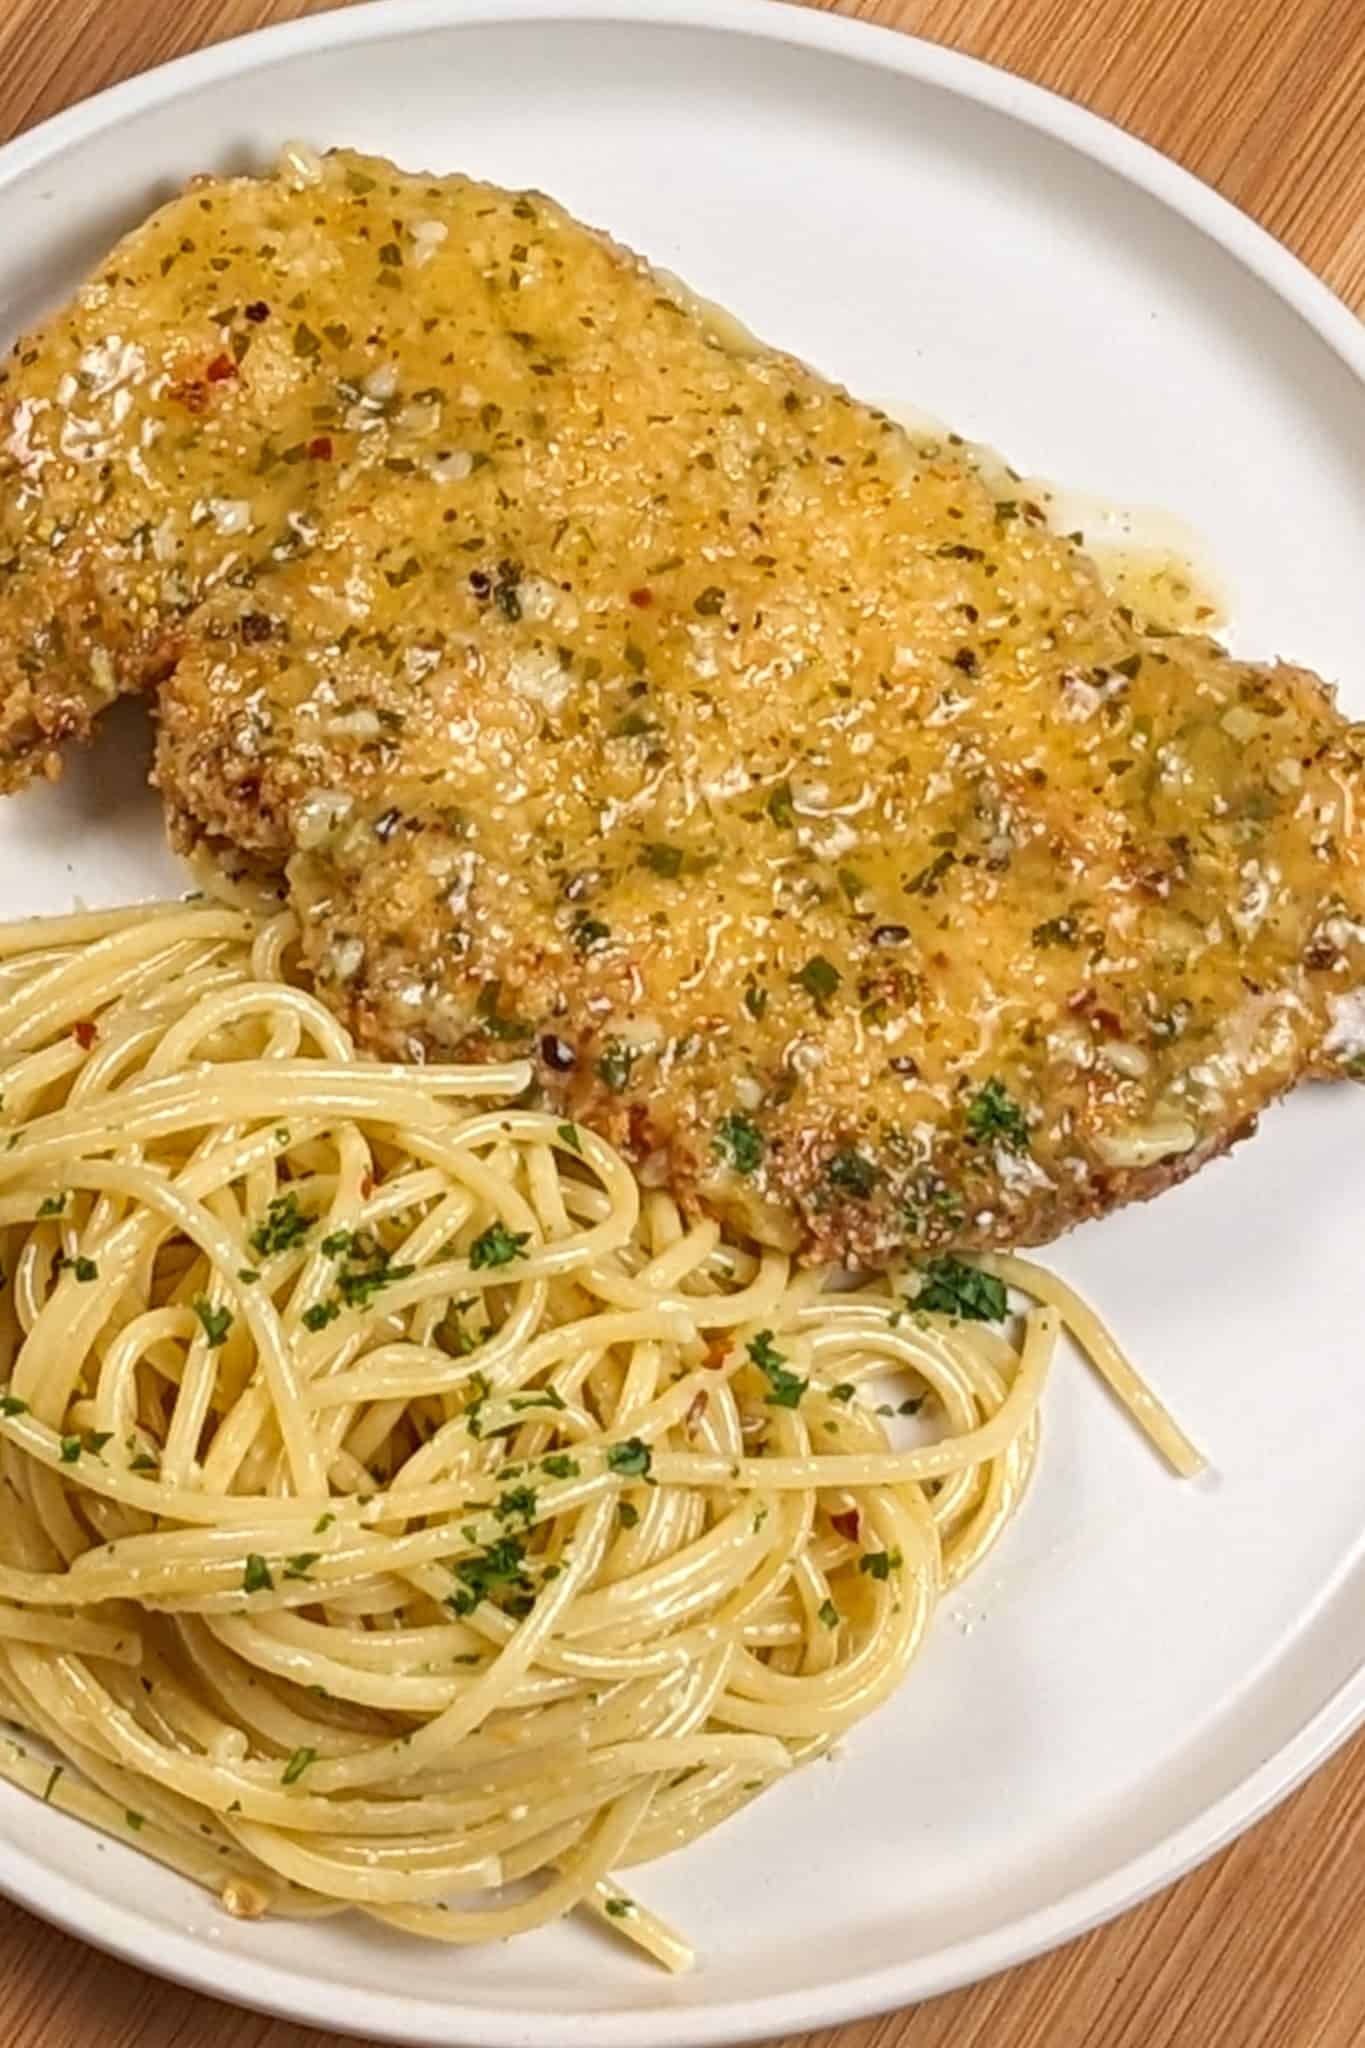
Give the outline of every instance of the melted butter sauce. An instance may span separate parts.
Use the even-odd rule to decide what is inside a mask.
[[[1231,607],[1229,594],[1211,562],[1207,543],[1182,521],[1156,507],[1127,505],[1034,478],[1025,478],[1021,487],[1045,509],[1052,530],[1074,536],[1095,562],[1110,594],[1153,626],[1168,632],[1198,631],[1215,632],[1228,623]]]
[[[1074,539],[1096,563],[1108,593],[1160,632],[1217,632],[1228,624],[1233,608],[1231,592],[1205,538],[1191,525],[1161,507],[1124,502],[1057,482],[1038,474],[1020,475],[991,444],[951,437],[956,453],[1001,496],[1015,496],[1042,506],[1050,530]],[[949,441],[951,429],[933,415],[899,400],[882,408],[920,442],[927,436]]]

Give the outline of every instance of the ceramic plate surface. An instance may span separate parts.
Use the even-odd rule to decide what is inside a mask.
[[[484,1953],[429,1950],[351,1922],[241,1925],[180,1880],[8,1788],[0,1788],[0,1884],[79,1935],[200,1988],[319,2024],[433,2048],[674,2048],[792,2032],[935,1992],[1010,1963],[1118,1911],[1242,1829],[1365,1717],[1365,1440],[1360,1283],[1365,1194],[1365,1091],[1305,1087],[1247,1146],[1182,1189],[1064,1241],[1054,1261],[1106,1310],[1217,1465],[1214,1481],[1174,1483],[1078,1368],[1059,1371],[1048,1398],[1042,1465],[1023,1514],[981,1576],[949,1600],[926,1654],[896,1701],[845,1746],[696,1848],[650,1870],[640,1892],[697,1936],[702,1967],[674,1982],[577,1922]],[[406,1],[316,18],[207,52],[95,99],[0,152],[0,308],[13,329],[58,299],[120,233],[193,171],[260,165],[290,136],[546,189],[862,394],[927,410],[1039,471],[1110,499],[1175,512],[1203,537],[1227,591],[1238,652],[1292,655],[1340,682],[1345,704],[1365,715],[1365,339],[1353,318],[1273,242],[1176,168],[1071,106],[952,54],[847,22],[744,0],[538,0]],[[182,886],[144,786],[144,720],[128,707],[65,784],[0,807],[0,912],[7,916]]]

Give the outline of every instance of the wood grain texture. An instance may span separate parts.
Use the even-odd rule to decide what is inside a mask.
[[[1126,1918],[1041,1961],[919,2009],[807,2037],[806,2048],[1358,2048],[1365,2039],[1365,1948],[1358,1927],[1365,1896],[1365,1739],[1360,1740],[1233,1849]],[[850,0],[844,11],[936,39],[1027,75],[1094,108],[1178,159],[1264,222],[1359,310],[1365,310],[1365,0]],[[0,2044],[20,2048],[323,2048],[335,2036],[246,2014],[144,1978],[0,1903]],[[314,0],[99,0],[0,0],[0,139],[118,79],[213,40],[317,10]]]

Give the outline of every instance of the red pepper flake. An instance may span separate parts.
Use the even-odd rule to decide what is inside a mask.
[[[1067,1000],[1066,1008],[1073,1013],[1084,1017],[1094,1033],[1114,1037],[1120,1036],[1122,1032],[1122,1021],[1115,1012],[1097,1004],[1097,992],[1091,987],[1073,993]]]
[[[330,462],[333,458],[333,442],[330,436],[322,435],[314,438],[307,444],[307,454],[311,459]]]
[[[704,1369],[721,1370],[730,1354],[731,1346],[726,1340],[716,1339],[709,1344],[701,1362]]]
[[[657,1148],[656,1135],[648,1106],[640,1101],[630,1105],[627,1120],[629,1148],[635,1158],[645,1158]]]
[[[367,1200],[373,1195],[375,1184],[372,1174],[367,1171],[362,1177],[361,1188],[362,1199]]]
[[[649,589],[643,587],[632,590],[629,594],[629,603],[638,609],[645,610],[651,608],[654,602],[653,592]]]
[[[683,1426],[690,1435],[701,1420],[707,1409],[709,1398],[707,1391],[703,1389],[696,1394],[686,1413]]]
[[[88,1051],[93,1045],[96,1037],[96,1025],[92,1019],[80,1019],[73,1025],[73,1034],[81,1048]]]
[[[170,393],[173,400],[181,404],[191,413],[198,414],[205,410],[209,395],[203,381],[193,380],[177,384]]]
[[[235,378],[238,374],[237,365],[227,353],[220,353],[207,366],[206,376],[209,382],[220,382]]]
[[[268,319],[270,310],[268,304],[263,301],[257,301],[248,304],[244,309],[245,317],[250,321],[256,324],[262,323]]]
[[[856,1507],[846,1511],[831,1515],[829,1519],[832,1527],[836,1532],[850,1541],[857,1541],[860,1533],[860,1512]]]

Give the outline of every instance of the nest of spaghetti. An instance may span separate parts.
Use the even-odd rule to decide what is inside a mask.
[[[1035,1458],[1039,1398],[1060,1323],[1081,1307],[1038,1270],[1000,1259],[869,1278],[805,1269],[685,1217],[599,1137],[535,1107],[525,1065],[401,1068],[364,1058],[295,972],[291,918],[192,901],[31,923],[0,933],[0,1466],[7,1497],[0,1550],[0,1771],[32,1792],[209,1887],[239,1915],[358,1912],[449,1944],[508,1937],[580,1908],[669,1968],[687,1967],[689,1944],[639,1899],[622,1874],[694,1842],[887,1700],[913,1660],[943,1592],[982,1559],[1018,1505]],[[1007,1318],[1006,1280],[1029,1288],[1032,1305]]]

